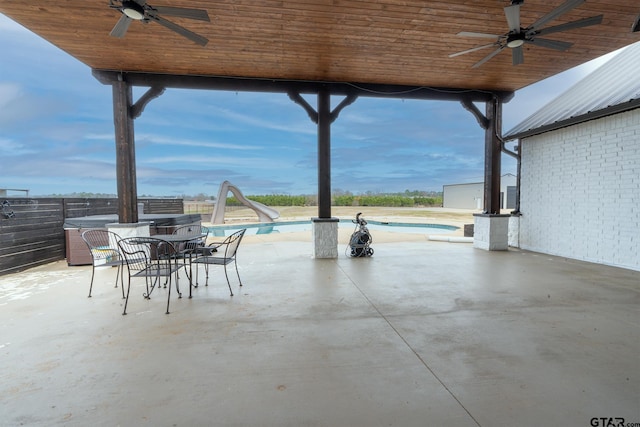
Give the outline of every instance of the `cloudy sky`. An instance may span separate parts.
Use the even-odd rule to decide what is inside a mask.
[[[149,103],[141,117],[135,121],[138,194],[152,196],[215,195],[221,181],[228,180],[247,194],[315,194],[317,190],[316,147],[316,128],[303,109],[283,94],[262,94],[168,89],[162,96]],[[78,192],[116,193],[114,136],[111,87],[99,84],[87,66],[0,14],[0,159],[1,165],[0,188],[29,189],[32,196]],[[356,193],[416,190],[441,191],[444,184],[482,181],[484,133],[473,116],[456,102],[433,102],[361,98],[344,109],[332,127],[332,189]],[[511,102],[504,105],[503,129],[507,131],[604,62],[599,59],[519,91]],[[515,162],[503,155],[503,173],[515,173]],[[136,88],[134,100],[145,90]],[[332,99],[332,107],[341,101]],[[316,99],[307,99],[312,106]]]

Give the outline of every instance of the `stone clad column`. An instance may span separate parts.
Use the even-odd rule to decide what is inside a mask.
[[[508,250],[508,238],[509,220],[512,215],[506,214],[474,214],[474,248],[482,249],[492,251],[503,251]]]
[[[337,244],[338,240],[338,228],[339,218],[312,218],[312,240],[314,244],[314,258],[337,258],[338,256]]]

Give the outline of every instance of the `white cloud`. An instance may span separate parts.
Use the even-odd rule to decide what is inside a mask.
[[[18,124],[33,117],[38,106],[36,102],[31,102],[31,100],[25,93],[22,85],[12,82],[0,82],[0,126],[5,127],[13,126]]]
[[[170,137],[148,134],[143,134],[141,135],[136,135],[136,140],[152,144],[194,147],[198,147],[218,149],[252,150],[260,150],[265,147],[254,145],[235,144],[227,143],[211,142],[175,137]]]
[[[0,111],[11,107],[11,104],[21,97],[22,93],[22,89],[20,84],[16,83],[4,82],[0,82]]]
[[[249,115],[223,108],[214,107],[214,111],[219,115],[227,119],[233,120],[239,123],[250,126],[259,128],[293,133],[312,134],[316,134],[316,129],[303,123],[299,120],[289,123],[275,123],[273,115],[267,119],[259,118],[259,116],[253,115]]]
[[[92,140],[109,141],[113,141],[116,139],[115,138],[113,133],[101,133],[103,134],[95,133],[88,133],[85,135],[85,139]]]
[[[211,167],[232,166],[242,168],[243,171],[254,171],[258,169],[267,169],[271,170],[286,169],[293,168],[292,164],[286,161],[276,161],[259,157],[214,156],[190,155],[165,155],[167,156],[145,158],[139,159],[140,164],[159,164],[178,165],[195,164],[204,165]]]
[[[17,156],[32,153],[33,150],[26,148],[23,144],[17,143],[12,140],[0,137],[0,152],[5,159],[10,156]]]

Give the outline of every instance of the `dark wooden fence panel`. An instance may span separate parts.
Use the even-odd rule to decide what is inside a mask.
[[[118,206],[118,199],[60,198],[7,198],[0,201],[2,208],[0,215],[0,275],[16,272],[39,265],[63,259],[66,255],[65,240],[63,225],[66,218],[73,218],[91,215],[117,214]],[[183,213],[183,199],[139,199],[139,203],[144,203],[144,213]]]
[[[143,203],[144,207],[143,209],[144,213],[159,214],[165,214],[184,213],[183,199],[156,199],[152,198],[148,199],[142,199],[138,198],[138,203]]]
[[[35,199],[18,198],[14,199],[8,199],[0,219],[0,274],[4,274],[19,271],[27,268],[62,259],[65,257],[64,238],[62,227],[64,220],[62,199]]]
[[[69,198],[64,199],[65,207],[65,217],[70,218],[94,215],[116,214],[118,211],[118,200],[115,198],[95,198],[91,199],[87,198]],[[183,199],[167,199],[145,198],[140,198],[137,203],[142,204],[144,213],[155,214],[165,214],[184,213],[183,203]]]
[[[99,215],[114,214],[118,212],[118,200],[115,198],[66,198],[64,200],[65,218],[73,218],[94,215]]]

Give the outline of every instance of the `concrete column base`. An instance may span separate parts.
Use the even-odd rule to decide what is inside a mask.
[[[508,232],[510,215],[494,214],[474,214],[474,248],[492,251],[501,251],[508,250]]]
[[[314,246],[314,250],[313,254],[314,258],[338,258],[338,228],[339,218],[312,218],[312,239]]]
[[[140,222],[136,223],[112,223],[106,224],[107,231],[111,231],[117,234],[122,238],[133,237],[150,237],[150,222]]]

